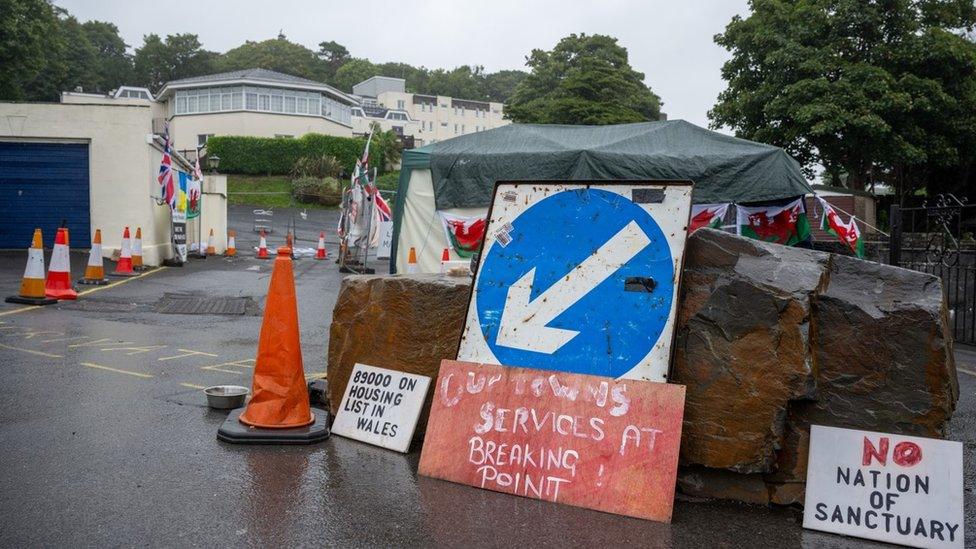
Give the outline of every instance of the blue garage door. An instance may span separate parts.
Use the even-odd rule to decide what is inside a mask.
[[[70,232],[71,245],[76,248],[89,248],[91,240],[90,228],[89,151],[88,144],[0,142],[0,235],[0,248],[25,248],[29,246],[34,229],[40,227],[43,232],[45,248],[52,247],[57,228],[65,221]]]

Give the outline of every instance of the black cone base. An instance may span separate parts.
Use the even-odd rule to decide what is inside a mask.
[[[36,298],[24,297],[17,295],[19,296],[11,296],[6,298],[4,302],[11,303],[33,305],[48,305],[57,303],[58,299],[43,297],[45,298]]]
[[[110,281],[106,278],[102,279],[84,279],[84,278],[77,281],[78,284],[85,285],[95,285],[100,286],[109,284]]]
[[[240,416],[246,409],[242,407],[231,411],[227,418],[218,430],[217,439],[228,443],[249,444],[312,444],[324,441],[330,436],[329,421],[329,412],[318,408],[311,408],[315,420],[312,424],[303,427],[284,429],[268,429],[247,426],[239,421]]]

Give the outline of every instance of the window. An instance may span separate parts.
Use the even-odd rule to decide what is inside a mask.
[[[221,95],[221,110],[231,110],[232,106],[232,94],[226,93]]]
[[[279,95],[271,95],[271,112],[282,112],[283,108],[283,99],[282,95],[278,94]]]
[[[249,110],[257,110],[258,106],[258,97],[257,93],[246,93],[245,100],[245,108]]]
[[[462,125],[461,128],[461,134],[466,133],[466,130],[464,125]]]
[[[232,94],[232,110],[239,110],[243,109],[243,91],[242,90],[236,91]]]
[[[204,146],[207,142],[208,139],[214,135],[215,134],[198,134],[198,142],[197,146],[200,147]]]
[[[187,97],[187,113],[193,113],[198,112],[198,97],[194,96]]]
[[[186,112],[186,98],[177,96],[176,105],[176,114],[182,114]]]
[[[446,128],[447,126],[448,128],[448,123],[446,122],[441,122],[441,126]]]
[[[219,93],[213,93],[209,95],[209,112],[216,112],[220,110],[221,101],[221,97]]]
[[[454,133],[457,134],[458,134],[458,124],[454,124]]]
[[[270,110],[270,95],[259,95],[258,110],[265,111]]]
[[[460,108],[460,112],[461,116],[465,116],[465,108],[463,106]]]
[[[401,110],[405,108],[405,101],[403,100],[397,100],[397,109],[401,109]]]
[[[445,109],[447,108],[447,104],[442,103],[440,104],[441,108],[445,108]]]
[[[303,114],[307,113],[307,106],[308,100],[304,97],[298,97],[296,105],[296,111]]]

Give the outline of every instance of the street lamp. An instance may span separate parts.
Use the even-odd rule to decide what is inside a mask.
[[[208,165],[210,169],[211,169],[212,173],[216,174],[220,163],[220,157],[216,155],[207,155]]]

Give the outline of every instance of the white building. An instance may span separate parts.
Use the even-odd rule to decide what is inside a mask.
[[[351,110],[357,103],[354,98],[328,85],[311,80],[264,69],[249,69],[177,80],[166,83],[155,99],[165,105],[164,111],[169,123],[176,150],[191,150],[205,143],[210,136],[219,135],[270,137],[299,137],[309,132],[348,137],[353,136]]]
[[[363,133],[371,121],[379,121],[384,130],[391,129],[414,137],[416,146],[452,138],[457,136],[492,129],[511,123],[504,118],[504,105],[500,103],[460,99],[444,96],[423,95],[405,92],[405,79],[380,76],[374,76],[354,86],[353,93],[359,100],[362,106],[359,110],[353,109],[353,128],[356,133]],[[383,113],[379,119],[371,115],[367,109],[381,109],[372,112]]]

